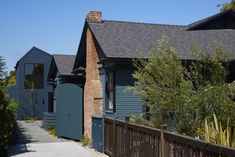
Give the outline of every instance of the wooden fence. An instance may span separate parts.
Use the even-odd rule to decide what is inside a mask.
[[[104,152],[112,157],[235,157],[235,149],[229,148],[224,147],[212,144],[199,140],[172,133],[157,129],[142,126],[123,121],[118,120],[109,118],[104,118]]]

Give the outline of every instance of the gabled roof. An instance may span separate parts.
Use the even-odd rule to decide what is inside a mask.
[[[25,55],[18,60],[15,66],[15,70],[18,66],[19,62],[20,62],[33,50],[37,50],[41,53],[45,54],[51,57],[52,56],[48,53],[34,46],[25,54]]]
[[[188,30],[192,30],[205,29],[205,27],[209,27],[207,26],[214,21],[220,24],[216,26],[215,27],[215,28],[220,29],[226,27],[231,29],[235,29],[235,23],[234,25],[235,17],[235,11],[233,10],[226,10],[226,11],[210,16],[204,19],[200,20],[188,25]],[[231,25],[231,20],[234,23],[232,24]],[[215,23],[212,24],[215,25]]]
[[[66,55],[56,54],[54,55],[53,56],[53,57],[55,61],[56,66],[60,75],[72,75],[71,71],[72,73],[72,71],[75,59],[75,55]]]
[[[57,73],[58,72],[60,76],[70,76],[74,74],[71,73],[72,71],[75,59],[75,55],[66,55],[58,54],[54,54],[53,57],[53,59],[50,66],[48,77],[48,79],[53,78],[55,78]]]
[[[168,36],[170,44],[174,47],[179,54],[178,55],[183,59],[194,59],[191,53],[190,48],[192,44],[197,44],[202,47],[210,49],[212,45],[216,42],[226,45],[227,50],[234,52],[233,57],[235,60],[235,30],[228,29],[214,30],[195,30],[193,31],[187,30],[187,26],[164,25],[158,24],[135,23],[131,22],[109,21],[103,21],[103,23],[88,23],[91,30],[100,47],[101,47],[105,57],[110,58],[129,58],[148,57],[153,47],[163,36]]]
[[[152,49],[156,44],[163,36],[167,36],[171,45],[175,48],[178,54],[182,59],[189,60],[193,60],[195,59],[191,52],[191,47],[194,43],[203,48],[211,49],[214,44],[218,43],[224,45],[226,49],[232,53],[231,55],[232,59],[235,59],[235,29],[221,29],[193,30],[189,30],[190,25],[187,26],[156,24],[130,22],[118,21],[104,20],[100,23],[96,22],[86,21],[84,27],[75,62],[74,69],[78,68],[79,64],[84,64],[85,60],[86,40],[86,31],[89,27],[92,33],[99,51],[101,58],[99,59],[122,59],[143,58],[147,58],[150,54]],[[201,23],[199,22],[191,25],[191,27]],[[228,11],[227,14],[231,14]],[[210,20],[211,18],[207,19]]]

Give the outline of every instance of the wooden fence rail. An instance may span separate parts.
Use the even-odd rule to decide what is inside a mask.
[[[153,128],[141,126],[136,124],[109,118],[104,118],[104,152],[112,157],[235,157],[235,149],[223,147],[192,138],[176,134]]]

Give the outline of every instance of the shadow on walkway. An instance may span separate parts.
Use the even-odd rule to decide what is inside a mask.
[[[19,134],[19,139],[18,144],[23,144],[37,142],[39,141],[35,139],[28,133],[29,131],[30,130],[21,126],[19,126],[20,133]]]
[[[24,153],[33,152],[34,152],[36,151],[28,150],[26,144],[18,144],[16,145],[11,147],[8,151],[8,155],[9,157],[12,156]]]

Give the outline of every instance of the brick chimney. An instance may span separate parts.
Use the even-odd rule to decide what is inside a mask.
[[[98,11],[90,11],[87,16],[86,19],[90,22],[96,22],[101,23],[102,21],[102,12]]]

